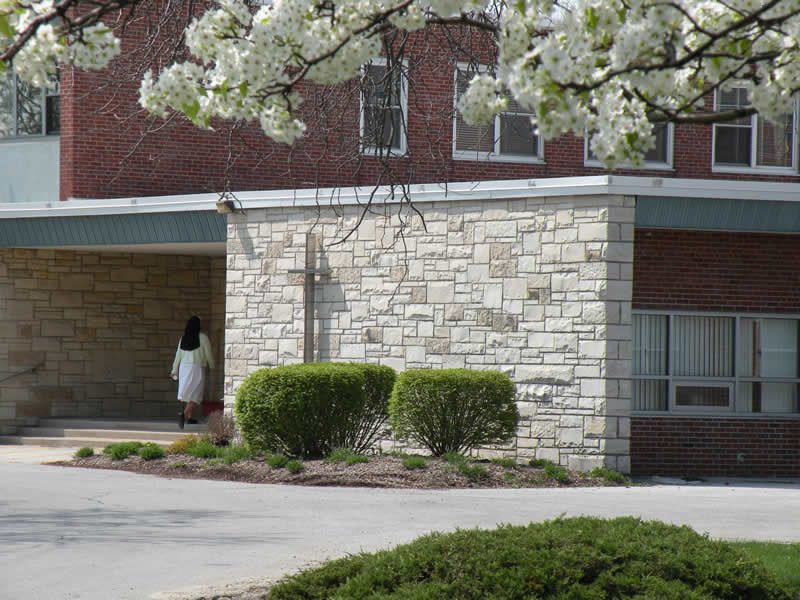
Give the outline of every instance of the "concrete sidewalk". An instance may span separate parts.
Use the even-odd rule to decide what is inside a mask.
[[[91,600],[192,597],[194,586],[217,586],[250,578],[275,579],[292,570],[330,558],[393,546],[428,532],[546,520],[562,515],[635,516],[689,525],[716,538],[800,541],[800,486],[791,483],[593,488],[438,491],[277,486],[194,480],[171,480],[128,473],[9,463],[0,464],[0,600],[74,599]],[[185,594],[166,594],[181,589]]]
[[[38,464],[72,459],[79,448],[70,448],[18,445],[0,445],[0,463],[15,463]],[[96,453],[102,448],[95,448]]]

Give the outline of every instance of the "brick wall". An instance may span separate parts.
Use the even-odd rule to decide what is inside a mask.
[[[739,476],[800,477],[800,420],[790,418],[782,419],[699,417],[632,417],[631,422],[631,470],[634,475],[701,476]]]
[[[146,21],[139,19],[127,24],[123,56],[114,62],[109,72],[96,73],[64,69],[62,77],[61,126],[61,197],[91,198],[216,192],[226,188],[226,165],[230,164],[229,190],[255,190],[370,185],[378,181],[412,183],[556,177],[609,174],[604,168],[583,167],[584,139],[569,134],[544,144],[544,163],[534,164],[452,159],[453,69],[454,57],[436,28],[413,34],[406,46],[409,78],[408,154],[384,164],[358,151],[359,95],[356,85],[348,84],[328,88],[306,87],[303,107],[309,128],[306,136],[292,147],[269,141],[257,126],[249,124],[230,130],[231,124],[215,123],[212,130],[201,131],[181,117],[165,121],[145,115],[137,102],[141,74],[148,68],[160,69],[167,57],[158,55],[156,44],[146,52],[139,47]],[[800,181],[800,176],[780,177],[745,174],[711,174],[711,126],[681,126],[675,131],[674,168],[658,170],[620,169],[614,173],[666,177]],[[476,54],[488,63],[492,62],[490,43],[473,38]]]
[[[800,236],[784,234],[646,229],[637,228],[635,236],[633,304],[634,308],[647,309],[665,308],[691,310],[757,312],[785,312],[800,313]]]
[[[54,250],[0,249],[0,373],[13,372],[42,363],[36,374],[29,374],[0,383],[0,420],[23,416],[106,417],[157,417],[177,415],[176,385],[168,376],[177,344],[189,315],[200,314],[219,356],[223,340],[225,263],[222,257],[97,253]],[[221,394],[222,376],[214,381],[216,398]]]
[[[634,258],[633,308],[770,313],[800,313],[800,236],[783,234],[647,229],[636,228]],[[635,475],[715,476],[772,476],[787,477],[800,475],[800,418],[755,418],[633,416],[631,427],[631,470]]]
[[[230,407],[243,377],[258,368],[303,361],[303,276],[288,271],[304,267],[306,233],[313,224],[322,241],[321,263],[331,271],[317,285],[316,359],[383,363],[394,368],[457,368],[494,369],[508,373],[517,384],[517,400],[522,417],[515,442],[494,452],[522,459],[535,456],[583,470],[601,464],[627,472],[630,400],[630,299],[634,199],[606,196],[416,203],[426,222],[401,205],[374,206],[347,241],[338,244],[362,216],[363,207],[347,206],[338,211],[316,207],[253,209],[229,217],[226,351],[226,403]]]

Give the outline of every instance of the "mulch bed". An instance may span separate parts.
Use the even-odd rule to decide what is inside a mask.
[[[425,469],[408,469],[402,466],[403,458],[384,455],[370,457],[369,462],[350,465],[314,460],[303,461],[303,470],[295,475],[284,468],[272,468],[262,460],[251,459],[229,464],[219,461],[177,454],[146,461],[135,455],[121,460],[113,460],[105,454],[54,463],[59,466],[85,468],[119,470],[170,478],[201,479],[245,482],[312,486],[443,489],[465,488],[579,487],[613,485],[603,478],[570,472],[568,483],[560,483],[546,477],[543,469],[528,466],[506,467],[488,462],[476,463],[485,468],[486,474],[479,478],[468,478],[442,459],[429,458]]]

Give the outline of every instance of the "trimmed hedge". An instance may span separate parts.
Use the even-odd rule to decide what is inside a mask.
[[[476,371],[465,369],[447,369],[443,370],[409,370],[399,374],[389,404],[390,422],[396,436],[402,439],[411,438],[429,450],[435,456],[441,456],[449,452],[462,453],[483,445],[507,443],[514,436],[519,418],[519,413],[514,401],[515,386],[507,375],[493,371]]]
[[[268,596],[270,600],[321,600],[330,598],[400,600],[539,600],[550,599],[575,600],[614,599],[705,600],[792,600],[792,592],[763,564],[727,542],[709,540],[685,526],[680,527],[655,521],[646,522],[630,517],[609,520],[582,517],[518,526],[505,526],[492,530],[462,530],[447,534],[434,533],[390,550],[332,561],[320,567],[295,575],[272,587]]]
[[[357,453],[365,451],[373,442],[387,418],[388,399],[396,376],[394,370],[387,366],[344,363],[314,363],[290,365],[259,370],[249,375],[237,391],[235,410],[236,420],[243,438],[254,450],[280,453],[305,458],[318,458],[326,456],[334,449],[345,448]]]

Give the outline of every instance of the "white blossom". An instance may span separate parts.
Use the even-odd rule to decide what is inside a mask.
[[[183,113],[200,127],[209,127],[214,118],[256,120],[267,136],[290,144],[304,134],[305,127],[297,115],[301,97],[292,91],[296,78],[331,85],[359,76],[361,66],[382,54],[380,29],[387,24],[409,31],[421,30],[428,19],[470,17],[494,25],[498,62],[491,70],[474,78],[457,105],[468,123],[484,123],[506,107],[509,95],[530,113],[538,135],[549,139],[568,132],[591,133],[591,151],[608,166],[640,163],[653,142],[653,127],[647,115],[661,112],[661,117],[684,116],[703,108],[704,96],[711,87],[727,82],[745,81],[753,108],[772,120],[793,110],[800,85],[800,0],[779,0],[765,10],[762,0],[578,0],[557,6],[553,0],[516,0],[500,4],[479,0],[274,0],[254,10],[244,0],[220,0],[187,28],[185,39],[192,59],[145,75],[140,87],[140,104],[162,117],[172,109]],[[120,52],[120,41],[101,23],[85,29],[79,36],[64,32],[59,20],[40,25],[13,58],[14,72],[37,85],[47,85],[59,62],[92,69],[102,68]],[[54,0],[0,0],[0,52],[8,47],[40,17],[50,13]]]

